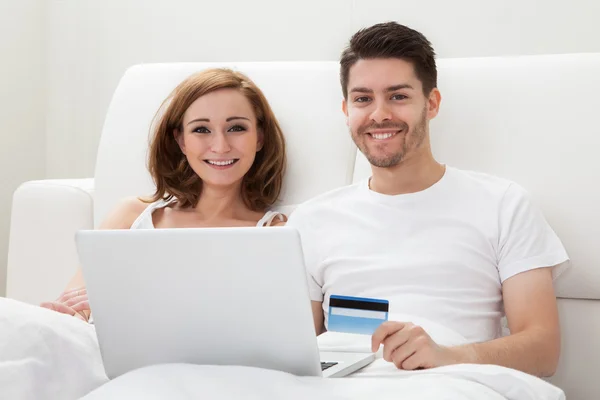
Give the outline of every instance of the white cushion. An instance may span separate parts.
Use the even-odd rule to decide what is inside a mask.
[[[288,168],[280,205],[294,205],[327,190],[347,184],[351,180],[356,150],[348,134],[341,108],[342,95],[338,80],[338,64],[334,62],[283,62],[279,63],[193,63],[141,65],[130,68],[119,83],[108,111],[99,148],[95,175],[97,195],[95,199],[94,217],[96,226],[120,198],[133,195],[146,195],[151,193],[154,187],[146,168],[146,159],[150,124],[161,103],[176,85],[193,73],[210,67],[221,66],[232,67],[246,74],[262,89],[281,125],[287,142]]]
[[[73,276],[79,263],[74,238],[75,231],[82,229],[91,229],[93,225],[93,179],[61,179],[55,180],[29,181],[20,186],[14,193],[12,206],[7,271],[7,297],[36,305],[43,301],[54,300],[64,289]]]

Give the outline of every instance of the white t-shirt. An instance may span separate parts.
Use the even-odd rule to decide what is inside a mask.
[[[390,301],[390,314],[416,315],[451,329],[471,342],[487,341],[500,336],[503,311],[501,284],[507,279],[519,273],[536,268],[554,266],[569,260],[565,249],[538,209],[533,205],[524,189],[512,182],[489,175],[447,167],[444,176],[428,189],[415,193],[390,196],[369,190],[368,180],[326,193],[301,205],[292,213],[287,225],[298,229],[301,236],[307,270],[310,296],[313,301],[322,301],[327,326],[329,296],[333,294],[386,299]]]

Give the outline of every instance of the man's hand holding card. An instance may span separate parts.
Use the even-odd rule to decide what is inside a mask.
[[[383,344],[383,359],[392,363],[399,369],[410,370],[430,368],[453,364],[460,362],[452,348],[438,345],[427,333],[423,328],[408,322],[388,321],[389,304],[387,300],[336,295],[331,295],[329,305],[328,331],[349,334],[371,336],[371,351],[376,353]]]
[[[460,359],[461,355],[457,349],[438,345],[422,327],[410,323],[391,321],[387,321],[379,326],[372,336],[372,351],[376,352],[383,343],[383,357],[385,361],[392,362],[398,369],[411,370],[432,368],[464,362]]]

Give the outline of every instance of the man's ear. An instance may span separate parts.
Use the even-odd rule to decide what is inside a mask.
[[[182,132],[178,129],[174,129],[173,131],[173,135],[182,152],[184,155],[186,154],[185,149],[185,142],[183,136],[183,132]]]
[[[347,101],[348,100],[344,99],[342,101],[342,110],[346,118],[346,125],[348,125],[349,124],[348,119],[349,121],[348,114]]]
[[[263,149],[264,143],[264,133],[263,129],[258,129],[257,134],[257,148],[256,152],[258,152]]]
[[[428,119],[432,119],[436,117],[439,111],[441,100],[441,93],[437,88],[433,88],[430,93],[428,98],[427,109],[427,115]]]

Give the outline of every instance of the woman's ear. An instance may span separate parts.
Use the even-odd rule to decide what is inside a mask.
[[[258,129],[257,134],[257,150],[255,151],[259,152],[263,148],[264,144],[264,133],[263,129]]]
[[[173,131],[173,135],[182,152],[184,155],[186,154],[185,149],[185,142],[183,136],[183,132],[182,132],[178,129],[174,129]]]

